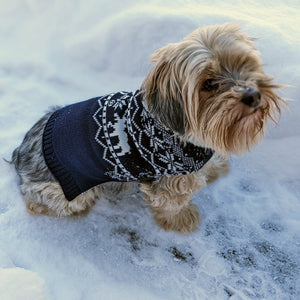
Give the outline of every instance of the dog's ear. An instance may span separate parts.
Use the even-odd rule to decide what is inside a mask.
[[[170,44],[153,53],[151,60],[154,64],[143,83],[141,89],[141,93],[142,93],[147,106],[150,112],[153,116],[161,121],[164,125],[181,135],[184,135],[185,131],[185,124],[186,122],[182,99],[181,85],[175,68],[176,62],[173,57],[172,52],[175,50],[176,44]]]

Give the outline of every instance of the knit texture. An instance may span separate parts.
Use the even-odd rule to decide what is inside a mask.
[[[183,175],[198,171],[213,156],[213,151],[196,146],[190,143],[182,144],[172,131],[166,128],[157,120],[151,117],[142,100],[138,90],[134,93],[122,92],[116,93],[70,105],[54,112],[49,119],[44,130],[43,141],[43,151],[46,163],[53,174],[60,184],[66,197],[70,201],[82,193],[99,184],[109,181],[139,181],[155,179],[164,175]]]

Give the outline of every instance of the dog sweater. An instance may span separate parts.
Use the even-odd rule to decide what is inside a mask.
[[[151,180],[166,175],[183,175],[198,171],[213,156],[213,151],[196,146],[190,143],[183,144],[173,132],[151,116],[144,103],[140,94],[138,90],[134,93],[120,92],[66,106],[54,112],[50,117],[45,127],[43,135],[43,152],[46,164],[61,186],[67,200],[71,200],[99,184],[110,181],[138,181]]]

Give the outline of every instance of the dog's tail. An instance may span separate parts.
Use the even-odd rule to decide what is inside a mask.
[[[20,158],[19,151],[19,147],[18,147],[13,151],[11,159],[12,160],[8,160],[4,158],[3,159],[5,162],[15,166],[16,170],[18,170],[19,165],[20,161],[19,156]]]

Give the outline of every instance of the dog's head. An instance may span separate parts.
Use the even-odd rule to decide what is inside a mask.
[[[152,115],[174,131],[185,140],[200,146],[210,148],[225,156],[231,153],[239,154],[248,150],[257,143],[259,139],[263,137],[267,120],[276,118],[276,113],[281,114],[280,105],[286,102],[273,91],[281,86],[273,84],[273,79],[265,75],[259,53],[255,48],[251,38],[240,32],[238,25],[231,23],[218,26],[209,26],[197,29],[180,42],[168,45],[156,51],[152,56],[153,66],[142,85],[141,92]]]

